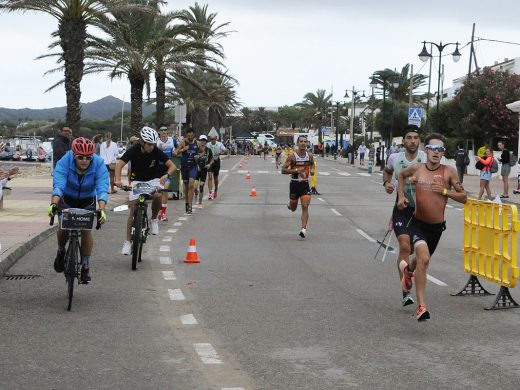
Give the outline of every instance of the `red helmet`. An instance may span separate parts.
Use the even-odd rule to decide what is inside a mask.
[[[95,150],[95,145],[88,139],[81,137],[74,139],[72,143],[72,149],[74,154],[76,155],[87,156],[91,156],[94,154]]]

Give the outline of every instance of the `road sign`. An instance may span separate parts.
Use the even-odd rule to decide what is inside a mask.
[[[408,124],[417,125],[419,128],[421,124],[422,114],[422,110],[421,108],[417,108],[411,107],[408,112]]]
[[[186,123],[186,108],[187,108],[185,104],[181,105],[177,105],[175,108],[175,122],[178,123]]]

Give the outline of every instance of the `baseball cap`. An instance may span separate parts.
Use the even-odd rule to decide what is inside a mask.
[[[403,135],[405,136],[407,133],[414,132],[415,132],[419,134],[419,127],[417,125],[409,124],[404,127]]]
[[[200,140],[204,140],[207,141],[208,139],[206,135],[202,134],[203,135],[200,135],[198,139]]]

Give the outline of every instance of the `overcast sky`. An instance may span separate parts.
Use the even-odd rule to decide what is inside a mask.
[[[334,90],[334,99],[342,100],[346,89],[369,90],[369,78],[374,71],[386,68],[401,68],[408,63],[414,64],[414,71],[428,75],[429,68],[418,59],[423,40],[437,42],[459,42],[463,45],[470,41],[472,22],[476,23],[476,37],[515,42],[520,42],[520,0],[499,0],[490,3],[465,0],[442,0],[425,2],[372,0],[268,0],[256,1],[234,0],[214,0],[209,2],[209,11],[218,13],[217,22],[231,22],[229,29],[237,31],[221,41],[226,53],[226,62],[229,72],[239,80],[238,94],[243,106],[278,106],[300,102],[305,94],[319,89]],[[48,94],[43,91],[62,77],[59,75],[43,76],[44,72],[55,65],[49,60],[35,60],[36,56],[46,53],[52,31],[56,30],[56,20],[44,14],[37,13],[15,14],[0,13],[0,80],[1,84],[0,107],[17,108],[45,108],[65,105],[65,94],[62,86]],[[111,94],[129,101],[130,88],[126,79],[110,81],[105,74],[86,77],[82,81],[82,102],[90,102]],[[482,41],[475,46],[479,66],[490,65],[499,59],[520,57],[520,46]],[[443,50],[445,70],[445,89],[452,84],[451,80],[468,73],[469,47],[461,50],[462,57],[459,63],[454,63],[450,55],[455,46],[450,46]],[[194,1],[168,1],[168,10],[187,8]],[[432,77],[432,92],[437,90],[437,59],[435,59]]]

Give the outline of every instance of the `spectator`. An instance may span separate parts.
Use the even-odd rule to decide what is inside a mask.
[[[328,157],[330,153],[331,149],[330,144],[326,143],[325,150],[327,158]]]
[[[487,195],[487,199],[490,200],[492,199],[492,196],[489,184],[492,175],[490,171],[493,161],[493,157],[491,149],[487,148],[485,152],[485,156],[483,157],[475,156],[476,160],[481,162],[483,165],[480,175],[480,187],[478,199],[480,201],[482,197],[485,189]]]
[[[116,143],[112,141],[112,135],[109,131],[105,135],[105,142],[102,143],[100,149],[100,157],[103,159],[109,173],[110,179],[110,190],[109,194],[113,194],[117,192],[114,187],[115,168],[119,151]]]
[[[374,144],[370,144],[368,156],[369,160],[370,161],[374,162],[374,161],[376,150],[374,147]]]
[[[456,167],[460,183],[463,183],[463,178],[466,168],[466,167],[470,162],[467,150],[464,149],[462,144],[458,144],[457,150],[455,154],[455,157]]]
[[[71,148],[72,131],[69,127],[65,126],[61,130],[60,134],[57,135],[52,142],[53,158],[53,168],[55,168],[57,163]]]
[[[366,151],[366,147],[364,143],[360,143],[362,144],[358,147],[358,153],[360,161],[360,165],[364,165],[364,159]]]
[[[100,150],[102,142],[103,136],[100,134],[96,134],[92,139],[93,144],[94,142],[95,148],[95,153],[96,155],[100,155]]]
[[[500,198],[509,198],[509,176],[511,168],[511,158],[509,150],[505,148],[504,142],[500,141],[498,144],[498,149],[502,152],[499,160],[502,164],[501,169],[501,174],[503,182],[503,192]]]

